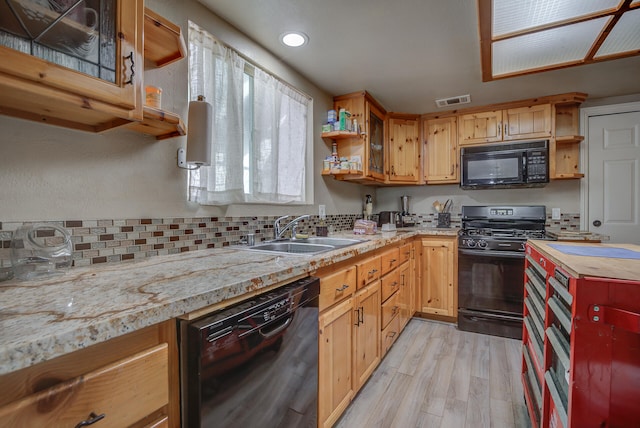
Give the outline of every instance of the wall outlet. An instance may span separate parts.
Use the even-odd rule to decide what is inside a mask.
[[[552,220],[560,220],[561,218],[561,212],[560,208],[552,208]]]
[[[319,205],[318,207],[319,211],[319,215],[320,219],[325,219],[326,217],[326,206],[324,205]]]

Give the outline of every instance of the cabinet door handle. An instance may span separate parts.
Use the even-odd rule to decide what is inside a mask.
[[[124,83],[125,85],[129,84],[133,84],[133,79],[135,75],[135,70],[134,53],[132,50],[129,55],[124,57],[124,60],[129,59],[131,63],[130,70],[131,74],[129,80],[125,81]]]
[[[502,124],[499,121],[497,124],[497,131],[498,137],[501,137]]]
[[[342,287],[338,288],[336,288],[336,291],[340,292],[345,290],[350,287],[346,284],[343,284]]]
[[[508,126],[506,122],[504,125],[504,132],[503,132],[505,137],[508,136]]]
[[[363,306],[360,306],[360,307],[356,309],[356,323],[353,325],[358,326],[364,323],[363,310],[364,309]]]
[[[91,425],[105,418],[106,414],[103,413],[97,416],[95,412],[91,412],[90,416],[89,414],[89,419],[79,422],[74,428],[78,428]]]

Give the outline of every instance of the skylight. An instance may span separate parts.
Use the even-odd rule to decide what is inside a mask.
[[[509,77],[636,55],[640,55],[640,0],[478,0],[483,82]]]

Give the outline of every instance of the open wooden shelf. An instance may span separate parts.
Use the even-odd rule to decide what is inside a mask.
[[[322,175],[325,176],[344,176],[346,175],[361,176],[363,175],[363,171],[359,170],[348,170],[334,169],[331,169],[327,170],[322,170]]]
[[[140,122],[133,122],[125,126],[129,129],[142,133],[154,136],[159,140],[186,135],[186,128],[179,115],[150,107],[145,105],[143,109],[144,119]]]
[[[584,140],[583,136],[576,135],[572,135],[570,136],[556,136],[555,140],[556,144],[572,144],[579,143]]]
[[[564,180],[575,179],[584,178],[584,174],[582,173],[577,173],[571,174],[566,173],[562,174],[557,174],[553,176],[553,179],[558,180]]]
[[[335,140],[344,139],[355,138],[359,137],[360,134],[356,133],[358,132],[343,131],[334,131],[330,132],[326,132],[321,134],[321,137]]]
[[[186,48],[180,27],[145,7],[144,22],[144,48],[145,66],[148,68],[162,67],[185,57]]]

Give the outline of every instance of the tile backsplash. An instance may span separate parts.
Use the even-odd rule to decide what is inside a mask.
[[[73,266],[86,266],[92,264],[123,261],[204,249],[223,247],[236,244],[249,233],[254,233],[256,242],[274,238],[273,223],[277,217],[203,217],[199,218],[156,218],[113,220],[69,220],[44,222],[64,227],[72,236]],[[10,245],[13,233],[24,222],[1,222],[0,227],[0,267],[10,266]],[[352,228],[357,215],[335,215],[327,217],[326,223],[334,231],[348,230]],[[301,220],[298,229],[299,233],[315,234],[315,227],[320,220],[316,215],[308,219]]]
[[[256,242],[274,238],[273,223],[277,217],[266,216],[264,217],[223,217],[131,219],[79,220],[50,221],[46,223],[64,227],[71,233],[73,249],[73,266],[82,266],[101,263],[109,263],[211,248],[217,248],[237,244],[249,233],[254,233]],[[10,267],[10,245],[13,233],[24,222],[0,222],[0,268]],[[362,216],[354,214],[328,215],[326,221],[330,231],[338,232],[352,229],[354,221]],[[551,220],[550,214],[547,218],[546,227],[552,230],[579,230],[580,214],[562,214],[561,220]],[[320,222],[318,216],[312,216],[299,222],[298,232],[315,236],[315,228]],[[436,227],[437,217],[433,214],[416,214],[416,227]],[[460,227],[460,214],[453,214],[450,227]]]

